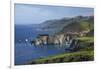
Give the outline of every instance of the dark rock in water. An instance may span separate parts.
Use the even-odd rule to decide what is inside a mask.
[[[30,41],[31,45],[35,45],[35,41]]]

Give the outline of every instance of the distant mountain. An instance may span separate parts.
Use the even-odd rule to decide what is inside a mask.
[[[70,23],[70,20],[65,18],[61,19],[55,20],[50,20],[46,21],[41,24],[41,28],[44,30],[51,30],[49,29],[54,30],[56,30],[54,31],[60,30],[66,25]]]
[[[51,30],[55,32],[55,33],[60,32],[80,32],[81,31],[93,29],[94,23],[94,16],[76,16],[78,17],[69,18],[65,18],[52,20],[48,20],[44,22],[39,25],[41,28],[41,29],[46,30]]]

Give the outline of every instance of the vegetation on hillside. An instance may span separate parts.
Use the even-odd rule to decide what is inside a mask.
[[[37,59],[38,60],[33,60],[30,62],[28,63],[31,64],[41,64],[50,63],[54,63],[67,62],[74,62],[87,61],[93,61],[94,59],[94,37],[81,37],[76,39],[80,41],[79,44],[78,50],[75,52],[66,52],[62,54],[51,56],[43,58]]]
[[[50,63],[54,63],[67,62],[74,62],[87,61],[93,61],[94,59],[94,52],[92,51],[78,51],[80,52],[67,53],[57,55],[48,57],[47,58],[43,58],[35,60],[29,63],[30,64],[41,64]]]
[[[93,61],[94,59],[94,17],[92,16],[85,16],[87,17],[80,16],[76,16],[78,17],[71,18],[67,18],[56,20],[50,20],[45,22],[41,25],[42,27],[42,29],[53,29],[54,32],[54,28],[55,29],[59,31],[55,32],[55,34],[60,33],[65,33],[70,32],[74,33],[75,32],[79,33],[85,31],[87,31],[84,36],[79,36],[74,40],[78,40],[79,41],[78,44],[77,48],[75,48],[76,50],[73,49],[73,51],[68,52],[67,53],[65,49],[65,53],[64,53],[57,55],[50,56],[42,58],[36,59],[37,60],[32,60],[32,61],[28,63],[30,64],[40,64],[49,63],[53,63],[68,62],[72,62],[87,61]]]
[[[80,32],[83,31],[90,30],[94,29],[94,16],[84,16],[86,17],[82,16],[76,16],[78,17],[69,18],[65,18],[52,20],[48,20],[42,23],[41,23],[40,27],[41,25],[41,29],[45,30],[46,28],[46,30],[51,29],[53,29],[51,30],[56,32],[54,33],[63,32],[74,32],[72,31],[76,32]]]

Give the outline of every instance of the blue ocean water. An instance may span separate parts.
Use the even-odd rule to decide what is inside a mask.
[[[58,54],[66,52],[65,51],[65,46],[61,47],[63,46],[53,45],[55,46],[52,45],[38,46],[31,45],[30,41],[36,38],[38,34],[49,34],[52,32],[40,30],[39,27],[34,27],[30,25],[15,25],[15,65],[21,65],[26,64],[32,60],[34,60],[40,58],[47,57],[51,55],[55,55]],[[27,42],[25,41],[27,38],[28,41]]]

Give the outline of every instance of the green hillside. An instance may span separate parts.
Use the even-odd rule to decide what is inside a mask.
[[[79,22],[74,22],[64,27],[61,32],[76,32],[89,31],[93,29],[94,27],[94,26],[93,22],[91,22],[87,20],[83,20]]]
[[[75,32],[86,31],[90,30],[89,31],[94,29],[94,16],[76,16],[78,17],[69,18],[65,18],[52,20],[48,20],[42,23],[41,23],[40,27],[41,25],[41,29],[46,30],[50,29],[56,33],[61,32]]]
[[[66,19],[55,20],[51,21],[51,20],[46,22],[41,25],[43,25],[42,28],[45,29],[51,29],[55,30],[54,29],[58,30],[58,32],[55,32],[54,35],[61,33],[63,33],[72,32],[72,35],[74,31],[75,32],[79,33],[78,35],[80,35],[80,31],[81,32],[87,31],[89,32],[86,32],[84,36],[78,36],[79,37],[73,38],[77,41],[78,41],[76,48],[74,45],[73,45],[75,48],[69,52],[68,53],[65,48],[65,51],[66,52],[59,54],[46,57],[39,58],[35,60],[31,60],[28,64],[41,64],[54,63],[69,62],[73,62],[88,61],[94,61],[94,17],[92,16],[88,16],[84,17],[82,16],[78,16],[76,17],[67,19],[65,18]],[[73,37],[75,35],[74,33]],[[70,51],[70,48],[69,49]]]

